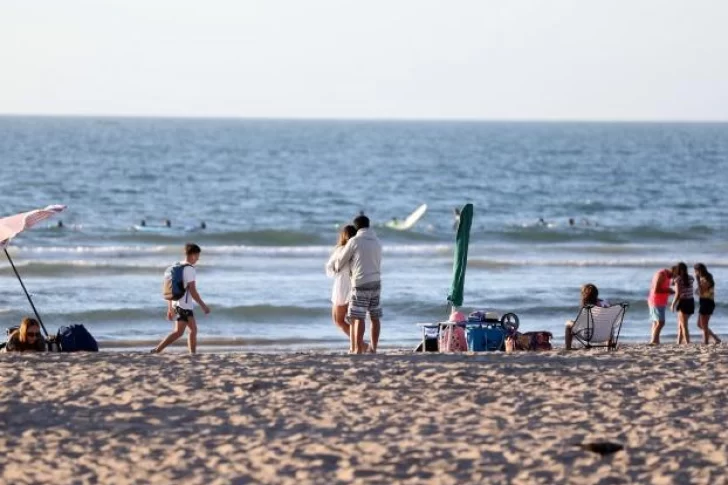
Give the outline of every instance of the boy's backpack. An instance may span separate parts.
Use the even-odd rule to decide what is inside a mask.
[[[95,352],[99,350],[97,342],[84,326],[80,324],[60,327],[56,336],[56,341],[59,345],[62,352],[87,351],[91,351]]]
[[[184,284],[184,268],[191,265],[178,262],[171,266],[170,266],[165,270],[162,287],[162,292],[164,300],[177,301],[183,297],[186,292],[186,288]]]

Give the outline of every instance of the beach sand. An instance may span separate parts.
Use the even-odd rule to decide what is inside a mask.
[[[405,352],[365,357],[318,353],[277,355],[172,353],[160,355],[120,353],[23,355],[0,354],[0,413],[4,430],[0,436],[0,479],[5,483],[180,483],[203,484],[252,483],[691,483],[725,483],[728,463],[728,346],[710,347],[630,347],[608,354],[602,351],[461,355],[413,355]],[[572,445],[596,439],[623,443],[625,450],[605,458]]]

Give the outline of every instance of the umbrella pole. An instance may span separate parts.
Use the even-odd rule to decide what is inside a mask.
[[[39,323],[47,338],[49,335],[35,306],[13,262],[6,248],[3,249],[17,278],[20,283],[23,290],[28,300]]]

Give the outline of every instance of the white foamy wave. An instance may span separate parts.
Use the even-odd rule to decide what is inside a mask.
[[[621,267],[644,268],[659,268],[664,266],[666,260],[663,256],[659,258],[632,258],[610,259],[540,259],[536,258],[514,259],[482,259],[484,258],[471,259],[467,262],[469,267],[480,268],[530,267],[536,266],[551,267]],[[728,260],[722,259],[703,259],[704,263],[709,267],[728,267]]]
[[[179,245],[167,245],[145,246],[141,245],[127,246],[17,246],[13,248],[13,252],[38,254],[43,255],[68,255],[79,254],[98,255],[108,257],[128,257],[163,254],[179,254],[183,248]],[[235,255],[302,256],[328,256],[332,250],[333,246],[264,246],[242,245],[204,245],[203,253],[219,255]],[[383,245],[384,253],[405,255],[410,254],[447,254],[451,249],[450,245],[443,244]]]
[[[179,246],[166,246],[162,245],[156,246],[144,246],[138,245],[136,246],[17,246],[13,248],[15,251],[42,254],[98,254],[118,256],[128,254],[133,255],[166,253],[171,251],[180,252]]]

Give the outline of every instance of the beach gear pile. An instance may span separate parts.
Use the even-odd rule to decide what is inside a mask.
[[[48,352],[77,352],[81,351],[90,352],[99,352],[98,343],[88,330],[81,324],[73,324],[68,326],[61,326],[55,335],[46,335],[45,340]],[[7,329],[6,333],[8,337],[19,328],[15,326]],[[4,349],[7,343],[7,342],[0,343],[0,349]]]
[[[475,311],[466,317],[462,312],[456,311],[450,315],[448,321],[434,324],[422,324],[423,336],[423,341],[416,350],[429,352],[438,351],[442,353],[461,352],[514,351],[543,351],[552,349],[551,341],[553,337],[550,332],[542,331],[518,333],[520,321],[515,313],[506,313],[501,317],[495,312]]]

